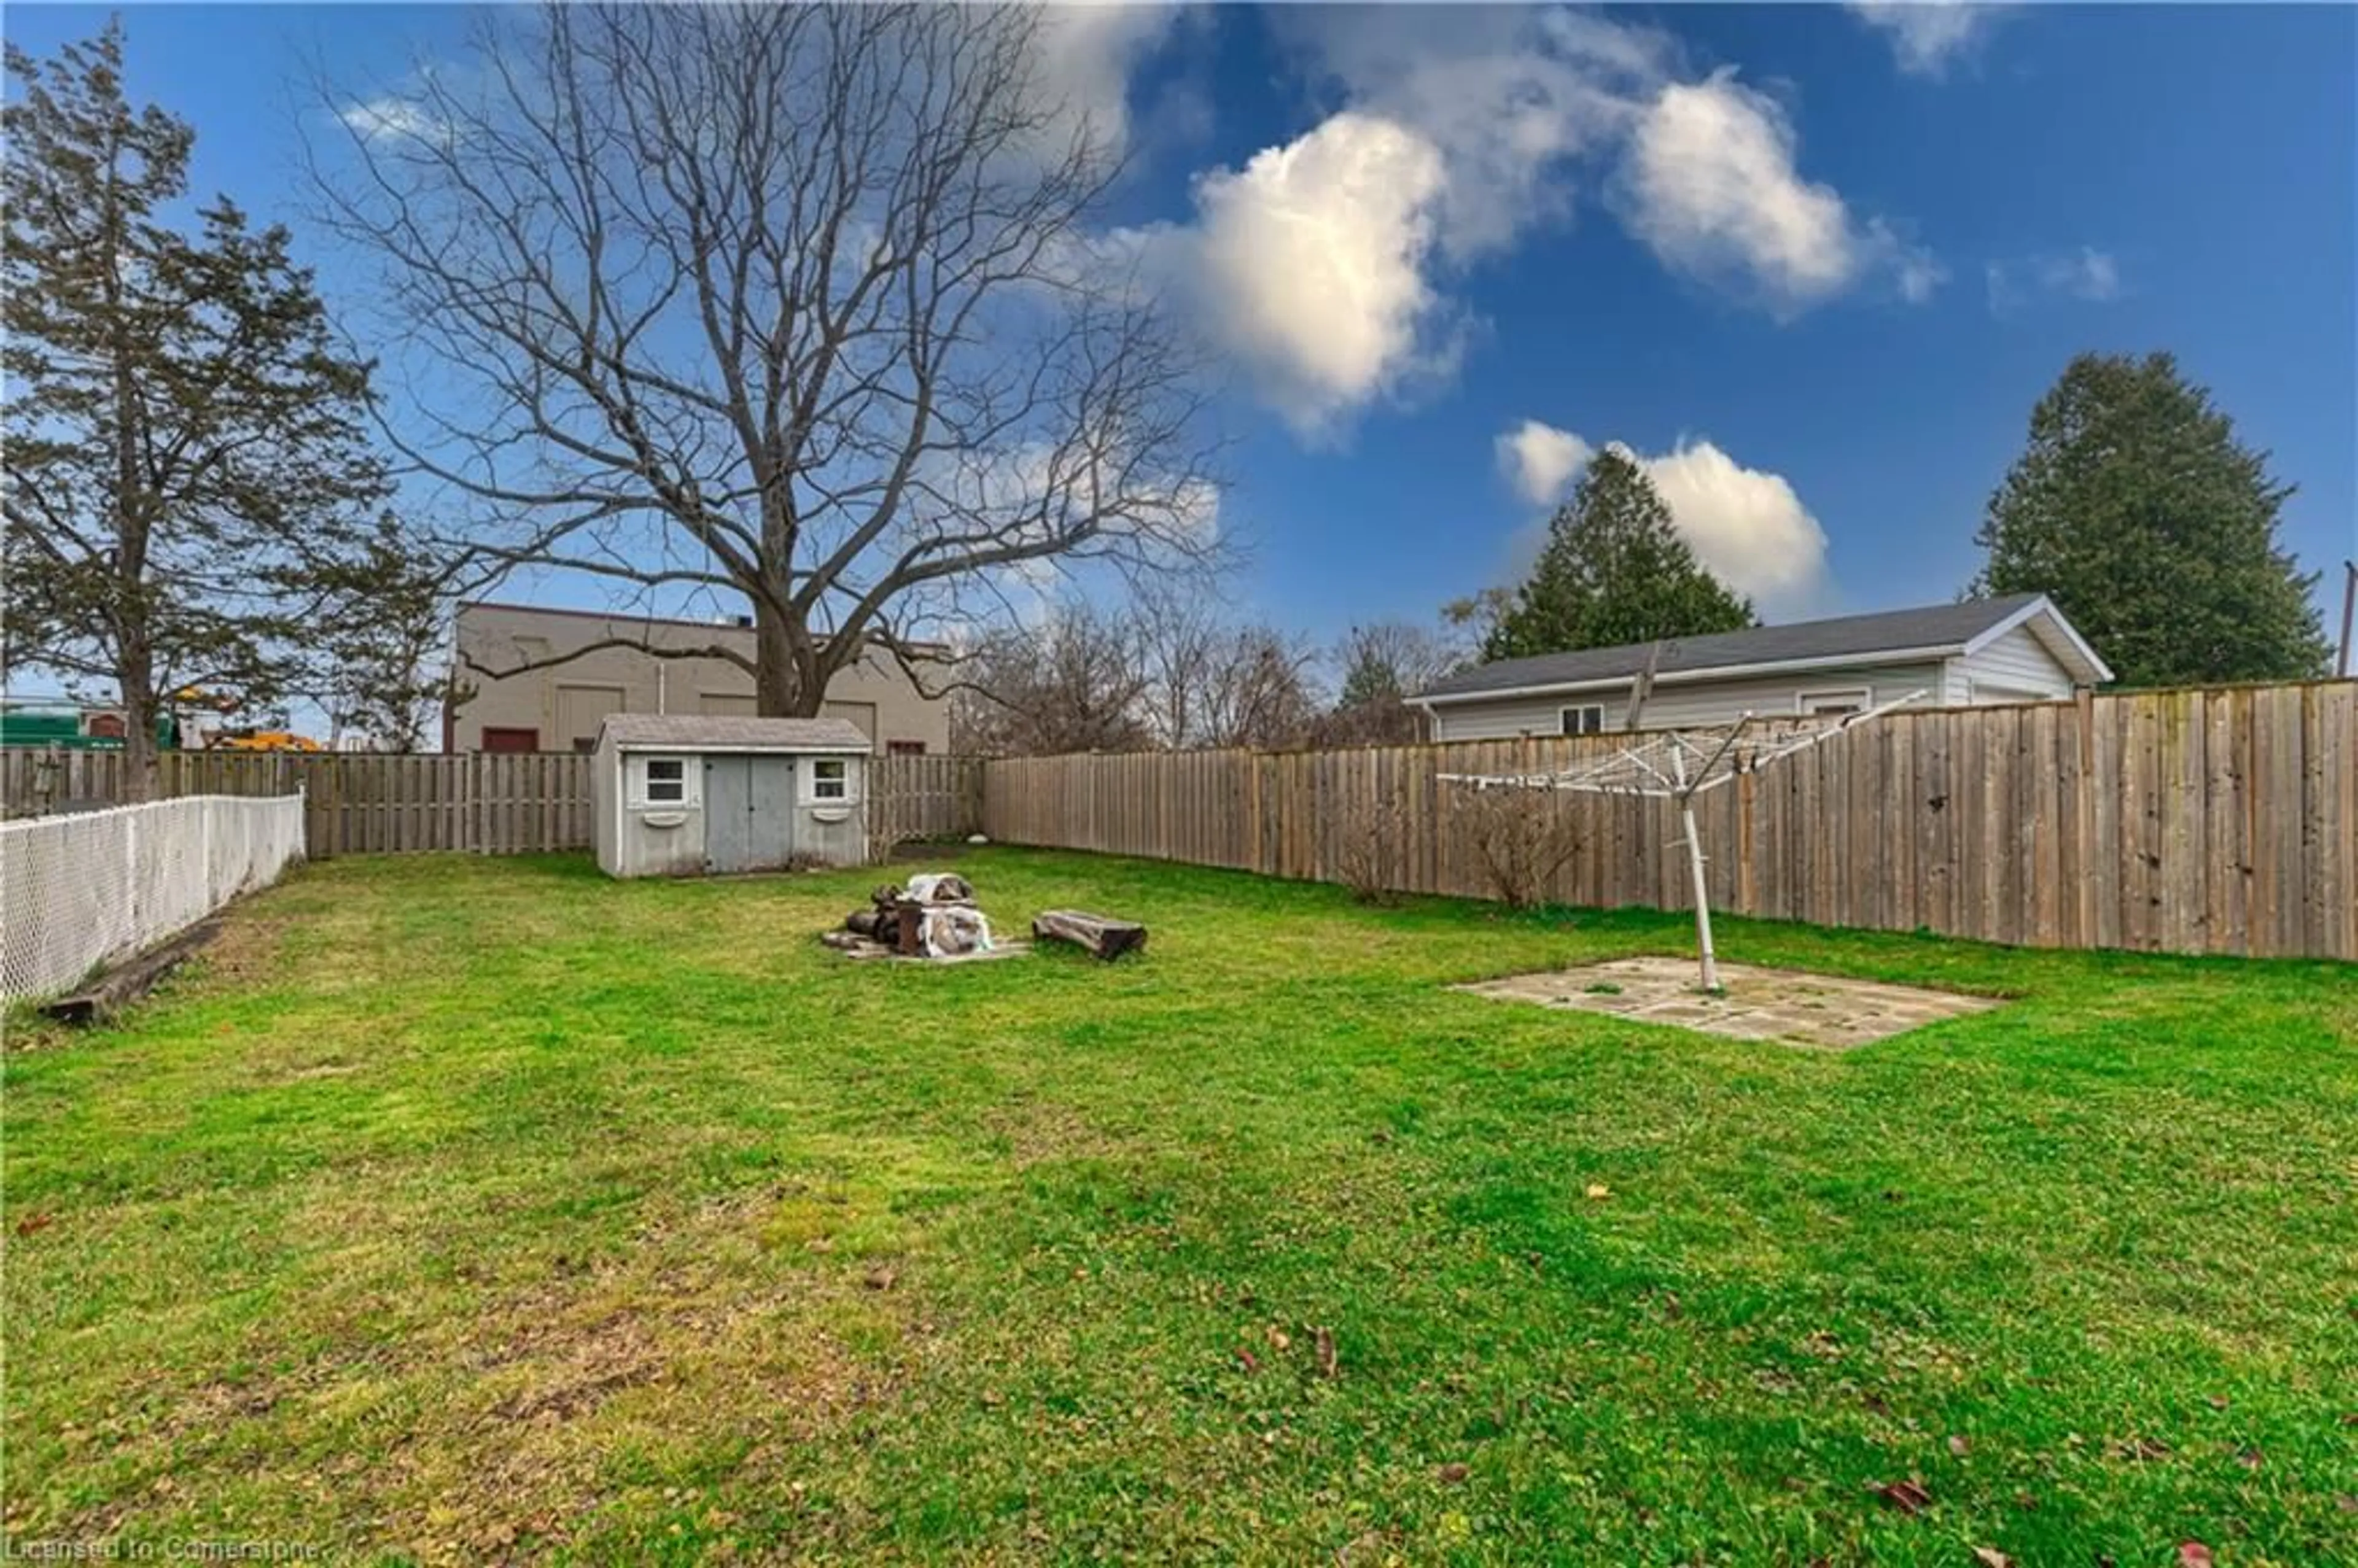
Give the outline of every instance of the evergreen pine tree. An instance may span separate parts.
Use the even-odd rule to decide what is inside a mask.
[[[2125,356],[2087,353],[2076,357],[2032,411],[2028,446],[1993,496],[1976,538],[1988,556],[1969,591],[1993,595],[2047,592],[2129,687],[2302,678],[2323,672],[2327,645],[2309,591],[2315,583],[2277,543],[2280,506],[2292,491],[2266,472],[2266,455],[2243,447],[2204,389],[2183,379],[2170,355]]]
[[[181,120],[125,100],[120,24],[40,63],[10,46],[5,63],[16,91],[5,112],[5,556],[10,595],[5,663],[112,686],[125,715],[133,797],[154,793],[155,720],[183,687],[229,691],[249,708],[282,705],[341,617],[371,614],[369,550],[383,546],[386,476],[365,439],[368,366],[337,353],[324,309],[281,227],[256,231],[225,197],[197,211],[184,232],[173,211],[185,192],[193,131]]]
[[[1703,565],[1676,529],[1669,508],[1641,468],[1625,449],[1610,446],[1593,457],[1570,499],[1550,521],[1549,537],[1531,574],[1483,641],[1484,661],[1737,630],[1758,624],[1749,601],[1731,591]]]

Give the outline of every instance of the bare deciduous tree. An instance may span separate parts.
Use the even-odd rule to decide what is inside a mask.
[[[481,18],[467,68],[423,73],[402,94],[337,104],[351,135],[341,155],[314,154],[319,203],[337,232],[384,264],[401,367],[417,377],[419,408],[387,429],[418,470],[474,504],[473,543],[497,563],[590,574],[644,606],[701,596],[751,606],[755,650],[679,649],[748,667],[763,714],[816,713],[830,676],[875,645],[899,654],[990,604],[1003,572],[1048,558],[1092,557],[1157,566],[1205,553],[1217,495],[1200,439],[1196,368],[1153,297],[1109,262],[1094,226],[1120,162],[1094,127],[1043,92],[1036,11],[1022,6],[554,5]]]
[[[1318,709],[1308,683],[1314,654],[1303,643],[1270,626],[1247,625],[1235,628],[1217,645],[1206,693],[1201,743],[1208,746],[1271,748],[1302,744]]]
[[[968,755],[1048,755],[1070,752],[1138,751],[1152,745],[1143,715],[1148,684],[1136,629],[1130,622],[1076,599],[1061,605],[1035,627],[1001,632],[973,650],[959,665],[959,682],[952,697],[953,750]]]
[[[1386,622],[1352,629],[1335,652],[1335,661],[1343,673],[1336,705],[1321,718],[1313,734],[1320,745],[1406,745],[1423,738],[1422,716],[1408,700],[1468,660],[1466,652],[1439,632],[1405,622]]]
[[[1314,657],[1305,644],[1273,627],[1232,620],[1206,596],[1149,585],[1140,595],[1132,614],[1149,683],[1148,708],[1156,741],[1165,748],[1277,746],[1299,743],[1315,719],[1317,706],[1309,686]]]

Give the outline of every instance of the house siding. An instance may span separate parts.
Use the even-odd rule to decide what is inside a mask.
[[[2068,698],[2074,689],[2071,676],[2026,624],[2013,628],[1979,651],[1951,661],[1955,688],[1949,699],[1954,706]]]
[[[595,736],[604,713],[752,714],[754,686],[750,673],[723,658],[655,657],[633,647],[602,648],[560,664],[496,678],[463,666],[466,658],[497,670],[613,637],[627,637],[655,647],[724,646],[752,656],[754,637],[750,629],[488,604],[469,604],[456,618],[462,676],[475,689],[452,713],[449,742],[454,752],[479,751],[485,730],[533,730],[543,751],[567,751]],[[829,683],[823,712],[859,723],[878,753],[894,742],[921,742],[929,753],[946,752],[950,741],[947,702],[925,697],[888,655],[872,650]]]
[[[1946,688],[1942,662],[1814,670],[1758,678],[1659,685],[1642,709],[1643,729],[1694,728],[1731,723],[1748,712],[1760,717],[1794,715],[1802,693],[1866,687],[1871,703],[1891,702],[1920,689],[1928,701],[1940,702]],[[1624,728],[1628,696],[1626,687],[1610,692],[1437,704],[1433,707],[1435,740],[1444,741],[1509,739],[1561,733],[1561,708],[1591,702],[1604,706],[1606,730]]]

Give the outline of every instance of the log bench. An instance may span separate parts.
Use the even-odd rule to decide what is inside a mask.
[[[1041,914],[1032,924],[1034,939],[1066,941],[1080,946],[1101,959],[1111,960],[1127,952],[1142,951],[1148,934],[1144,925],[1079,911],[1051,911]]]

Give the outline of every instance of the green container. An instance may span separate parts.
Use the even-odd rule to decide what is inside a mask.
[[[85,751],[122,751],[125,745],[122,738],[87,733],[85,714],[77,708],[44,707],[0,708],[0,748],[53,748]],[[156,726],[159,751],[177,748],[178,724],[172,717],[158,717]]]

